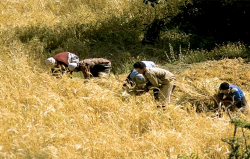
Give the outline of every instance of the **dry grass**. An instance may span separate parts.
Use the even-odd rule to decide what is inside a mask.
[[[194,65],[192,69],[188,69],[177,75],[179,87],[174,94],[173,102],[165,112],[155,109],[155,104],[151,94],[147,94],[137,97],[128,97],[127,100],[122,100],[121,91],[122,82],[112,75],[109,80],[103,79],[92,79],[88,81],[76,77],[72,79],[65,77],[58,79],[51,76],[37,65],[31,65],[31,59],[23,53],[9,58],[9,53],[1,56],[0,74],[2,78],[0,83],[1,87],[0,103],[1,107],[0,120],[1,124],[0,133],[0,156],[7,158],[125,158],[175,158],[181,154],[191,155],[196,154],[203,158],[226,158],[229,152],[227,144],[222,142],[220,138],[231,137],[233,128],[229,123],[229,119],[226,115],[222,118],[213,118],[208,114],[198,114],[193,111],[188,111],[184,108],[193,104],[193,99],[200,100],[210,100],[204,96],[211,96],[220,82],[226,78],[230,78],[245,91],[248,99],[248,83],[242,84],[246,76],[249,64],[239,63],[239,60],[229,60],[215,61]],[[126,75],[121,75],[118,79],[124,79]],[[231,75],[225,72],[231,70]]]
[[[165,112],[156,109],[152,94],[148,93],[138,97],[130,96],[123,98],[121,87],[126,76],[125,74],[117,76],[112,75],[109,79],[95,79],[87,80],[77,77],[56,79],[50,75],[38,58],[44,59],[41,54],[43,50],[35,40],[25,44],[16,39],[11,39],[11,35],[1,36],[0,65],[0,125],[0,158],[7,158],[161,158],[175,158],[179,155],[206,158],[227,158],[229,153],[229,146],[220,139],[232,136],[233,127],[229,123],[229,119],[226,114],[221,118],[213,118],[209,113],[195,113],[194,104],[207,106],[221,81],[227,81],[240,86],[245,92],[249,101],[249,64],[243,63],[241,59],[214,61],[192,65],[180,72],[172,70],[176,75],[178,87],[173,96],[172,104],[167,107]],[[52,26],[61,22],[63,26],[72,21],[83,20],[90,23],[101,19],[100,12],[107,10],[111,13],[117,12],[116,17],[120,15],[130,7],[124,9],[124,3],[130,1],[104,1],[107,8],[112,2],[117,4],[111,11],[104,7],[100,9],[99,1],[86,1],[86,4],[96,3],[95,8],[92,8],[88,5],[77,6],[76,11],[67,4],[71,1],[61,0],[55,1],[47,0],[34,1],[28,0],[6,0],[0,2],[1,14],[1,31],[17,26],[36,25],[40,24]],[[39,54],[32,54],[35,50]],[[70,10],[65,11],[68,5]],[[63,10],[65,14],[59,15]],[[92,10],[97,10],[91,15]],[[78,19],[79,15],[84,19]]]
[[[0,13],[1,17],[0,26],[2,28],[8,27],[40,25],[50,26],[59,25],[65,26],[68,24],[81,23],[90,24],[102,21],[114,17],[121,17],[124,13],[129,12],[132,8],[130,7],[136,7],[142,3],[134,1],[128,0],[123,1],[113,0],[82,0],[73,0],[75,1],[67,0],[5,0],[0,2],[0,9],[3,11]],[[143,12],[147,12],[147,6],[141,8]],[[131,16],[127,18],[132,18],[134,13],[131,12]]]

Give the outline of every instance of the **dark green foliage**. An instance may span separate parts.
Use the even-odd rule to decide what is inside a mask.
[[[153,9],[156,13],[152,15],[145,15],[149,12],[135,11],[139,13],[138,15],[126,13],[122,17],[118,18],[114,17],[108,20],[99,21],[94,24],[88,24],[72,23],[65,26],[57,25],[52,27],[46,26],[34,26],[22,28],[16,28],[16,35],[25,45],[29,45],[34,51],[38,50],[44,52],[42,58],[64,51],[74,52],[78,54],[81,59],[85,58],[100,57],[109,58],[112,62],[114,67],[113,72],[117,73],[128,72],[129,70],[128,66],[138,60],[152,60],[156,62],[167,63],[179,62],[188,63],[201,62],[205,60],[218,59],[227,57],[232,58],[240,56],[245,57],[249,56],[248,49],[245,48],[245,43],[238,43],[230,45],[227,44],[232,35],[222,36],[223,31],[228,29],[219,26],[221,22],[215,23],[213,18],[224,18],[228,15],[225,11],[235,10],[235,13],[246,6],[238,4],[234,1],[220,1],[216,2],[204,1],[195,1],[192,3],[186,3],[173,0],[168,0],[167,2],[161,3]],[[248,36],[239,34],[237,32],[244,32],[240,26],[244,27],[246,26],[239,25],[235,34],[241,38]],[[161,1],[148,0],[144,0],[144,3],[152,3],[156,4]],[[228,8],[231,5],[236,5],[236,9]],[[221,16],[220,9],[224,12]],[[182,7],[178,9],[181,4]]]
[[[249,159],[250,157],[250,145],[247,144],[247,139],[250,137],[246,136],[245,135],[244,128],[249,129],[250,122],[249,124],[245,119],[239,118],[233,118],[232,117],[231,122],[234,126],[234,132],[233,137],[229,138],[225,138],[221,140],[229,144],[231,148],[231,152],[229,156],[230,159],[233,158],[238,159],[236,158],[243,159]],[[238,128],[240,128],[240,129],[242,133],[242,137],[238,138],[236,136]]]
[[[181,8],[183,12],[172,18],[170,23],[168,23],[168,27],[172,28],[178,27],[182,31],[190,35],[191,48],[201,48],[210,50],[215,47],[216,44],[220,44],[230,42],[242,42],[246,44],[250,44],[249,34],[249,29],[250,25],[248,22],[248,18],[250,15],[250,1],[226,0],[209,1],[207,0],[193,0],[193,2],[186,5]]]
[[[232,121],[230,122],[236,126],[244,128],[247,123],[247,121],[241,118],[235,118],[231,120]]]
[[[236,119],[232,119],[231,122],[233,124],[239,127],[244,128],[250,129],[250,123],[249,123],[245,120],[241,118],[234,118]]]
[[[229,144],[231,148],[231,153],[229,155],[229,159],[236,158],[241,158],[240,156],[244,157],[243,156],[242,152],[239,152],[242,150],[240,149],[242,145],[242,141],[239,139],[230,138],[228,139],[222,139],[223,142],[225,142]]]
[[[206,60],[241,57],[245,58],[249,56],[249,50],[247,46],[250,44],[248,29],[250,26],[247,22],[250,14],[250,1],[222,0],[213,1],[205,0],[194,0],[190,1],[187,1],[180,6],[178,11],[171,12],[169,8],[175,8],[172,6],[166,5],[164,17],[157,18],[146,26],[144,37],[142,44],[148,44],[153,45],[160,49],[165,50],[164,54],[167,55],[165,58],[171,54],[175,54],[175,57],[181,61],[186,63],[201,62]],[[164,10],[160,9],[161,13],[164,13]],[[169,62],[174,62],[171,60],[165,60]],[[162,52],[160,58],[163,59]],[[238,49],[234,49],[235,46]]]
[[[165,25],[163,20],[161,19],[155,19],[151,24],[147,25],[146,24],[146,28],[145,32],[146,31],[144,35],[144,40],[143,38],[142,43],[143,45],[148,44],[155,44],[156,40],[159,39],[160,35],[160,33],[163,29],[164,25]]]

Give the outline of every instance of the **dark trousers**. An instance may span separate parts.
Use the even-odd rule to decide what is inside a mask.
[[[237,103],[236,106],[238,108],[246,107],[248,105],[245,97],[242,97],[240,102]]]
[[[96,65],[92,68],[90,68],[90,71],[93,77],[99,77],[101,72],[106,73],[108,76],[110,74],[111,66],[108,64],[98,64]]]

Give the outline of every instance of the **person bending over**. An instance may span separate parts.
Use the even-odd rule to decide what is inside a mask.
[[[72,64],[72,63],[77,64],[79,62],[79,58],[75,53],[65,52],[61,52],[45,60],[45,62],[50,68],[53,76],[58,76],[58,74],[61,74],[68,73],[72,74],[73,70],[73,68],[68,66]]]
[[[230,84],[226,82],[224,82],[220,84],[218,94],[219,102],[220,102],[226,106],[232,104],[238,108],[242,112],[244,112],[245,111],[248,104],[246,100],[244,92],[237,86],[235,85]]]
[[[81,61],[78,63],[71,63],[69,66],[69,68],[75,72],[77,72],[81,71],[86,79],[88,79],[92,77],[105,77],[105,78],[109,76],[110,75],[111,67],[111,61],[103,58],[92,58],[88,59],[85,59]]]
[[[146,80],[143,75],[139,73],[134,69],[132,69],[130,73],[127,77],[125,81],[127,82],[123,84],[123,89],[127,89],[130,90],[130,91],[135,93],[135,95],[139,95],[144,93],[144,89],[146,82]],[[157,67],[155,63],[151,61],[140,61],[143,62],[146,66],[148,68],[152,68]]]
[[[175,75],[169,71],[161,68],[147,68],[144,62],[137,62],[134,64],[134,68],[138,73],[143,74],[146,80],[146,86],[145,88],[149,90],[150,89],[155,89],[155,88],[159,90],[159,92],[157,95],[157,97],[155,97],[156,101],[159,101],[164,107],[165,103],[170,104],[170,97],[172,93],[174,86]]]

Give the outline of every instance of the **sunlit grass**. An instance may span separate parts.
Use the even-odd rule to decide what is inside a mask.
[[[52,77],[47,69],[41,69],[39,65],[30,65],[30,58],[21,53],[11,57],[9,54],[1,55],[2,62],[0,72],[2,78],[0,83],[1,87],[0,98],[1,112],[0,117],[1,121],[0,153],[1,157],[14,158],[40,157],[45,158],[116,158],[124,157],[133,158],[164,158],[169,157],[174,158],[181,154],[212,158],[226,158],[228,154],[228,146],[220,140],[231,135],[233,129],[229,123],[229,119],[226,114],[221,118],[213,118],[208,114],[199,114],[192,110],[193,99],[200,100],[209,100],[209,96],[213,94],[221,81],[228,77],[243,89],[248,97],[249,88],[236,78],[244,77],[247,72],[241,69],[242,64],[246,69],[250,65],[241,63],[237,60],[225,60],[217,62],[209,62],[202,64],[193,65],[193,69],[188,69],[179,74],[176,73],[178,86],[174,94],[172,102],[164,112],[157,109],[151,93],[136,97],[128,95],[126,99],[122,98],[122,81],[127,75],[116,76],[112,75],[109,79],[95,79],[88,80],[78,77],[69,78],[65,76],[59,79]],[[231,75],[224,73],[230,69]],[[182,103],[179,103],[179,98],[183,98]],[[238,69],[242,73],[236,74]],[[185,109],[190,105],[190,110]]]
[[[67,0],[33,0],[5,0],[0,2],[0,9],[3,11],[0,13],[1,17],[0,24],[1,28],[8,27],[24,26],[39,25],[51,26],[59,24],[65,26],[70,23],[83,23],[88,24],[95,23],[99,21],[106,20],[113,17],[120,17],[126,12],[130,11],[132,5],[138,5],[143,3],[127,0],[123,1],[103,0],[102,1],[98,0],[88,1],[90,0],[77,0],[73,1]],[[135,11],[137,10],[131,11],[131,19]],[[143,11],[146,12],[146,10]]]

